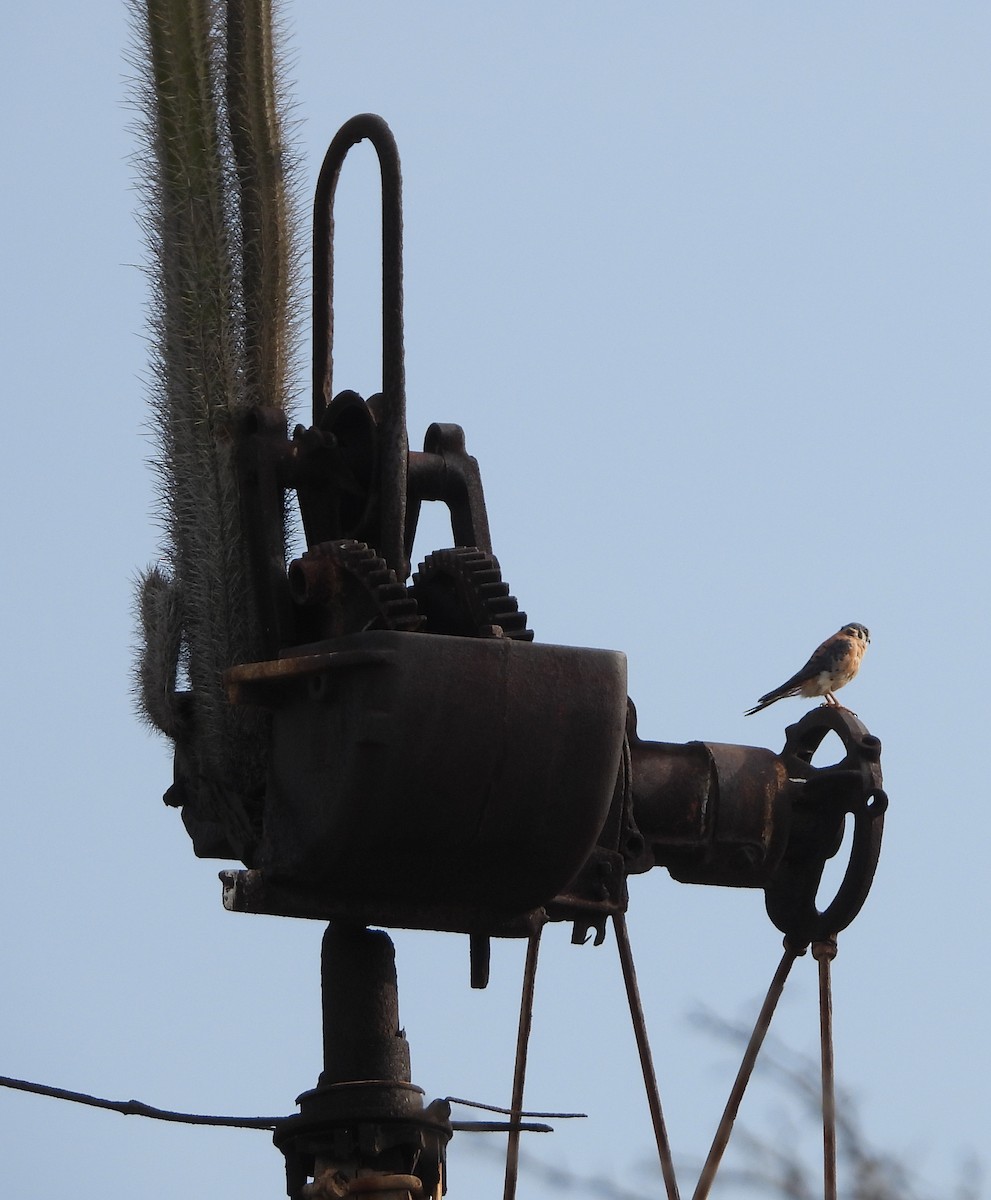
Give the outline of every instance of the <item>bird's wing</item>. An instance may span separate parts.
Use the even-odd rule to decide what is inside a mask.
[[[818,647],[805,665],[785,686],[796,686],[823,672],[835,672],[851,652],[851,640],[846,634],[838,633],[829,638]]]
[[[752,715],[778,700],[795,694],[802,685],[822,672],[835,670],[849,652],[849,638],[838,634],[830,637],[817,648],[805,665],[785,682],[762,696],[755,707],[747,711],[744,715]]]

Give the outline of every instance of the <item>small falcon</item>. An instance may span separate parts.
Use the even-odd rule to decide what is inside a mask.
[[[842,708],[833,693],[853,679],[857,674],[870,638],[869,630],[861,623],[849,623],[821,644],[802,668],[784,683],[761,697],[754,707],[746,711],[745,715],[753,715],[782,698],[798,696],[808,697],[825,696],[825,706]]]

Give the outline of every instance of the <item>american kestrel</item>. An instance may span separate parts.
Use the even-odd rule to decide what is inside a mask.
[[[744,714],[753,715],[781,698],[798,696],[809,697],[824,696],[826,706],[841,707],[833,693],[853,679],[858,671],[870,638],[869,630],[861,623],[848,623],[820,645],[801,669],[784,683],[761,697],[756,705]]]

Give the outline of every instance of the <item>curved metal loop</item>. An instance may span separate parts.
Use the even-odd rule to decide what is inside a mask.
[[[325,155],[315,190],[313,236],[313,425],[319,425],[321,415],[332,399],[333,349],[334,237],[334,200],[339,177],[347,151],[366,138],[374,147],[379,160],[382,197],[382,387],[386,404],[400,406],[391,416],[395,419],[405,419],[403,350],[402,235],[401,174],[397,144],[387,123],[379,115],[367,113],[351,117],[335,135]]]
[[[856,918],[868,896],[879,857],[887,797],[881,785],[880,743],[852,713],[842,708],[820,707],[786,730],[786,743],[781,755],[793,784],[801,788],[793,807],[790,837],[783,859],[765,890],[766,908],[771,919],[794,947],[835,936]],[[816,905],[816,895],[826,862],[840,850],[847,815],[853,818],[853,837],[846,871],[834,897],[821,912]],[[838,763],[820,768],[811,765],[814,755],[830,731],[839,735],[846,753]]]
[[[334,197],[343,162],[350,148],[366,138],[373,144],[379,160],[381,182],[382,254],[382,392],[365,401],[376,430],[377,458],[377,524],[373,532],[376,549],[402,582],[409,576],[409,563],[404,544],[407,501],[408,454],[403,341],[402,240],[401,176],[397,145],[388,124],[376,114],[359,114],[345,123],[332,140],[319,173],[314,203],[313,266],[313,425],[321,429],[328,415],[333,397],[333,363]]]

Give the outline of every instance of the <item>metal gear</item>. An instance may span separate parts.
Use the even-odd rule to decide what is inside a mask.
[[[518,602],[502,579],[498,561],[478,548],[461,546],[435,551],[427,556],[413,575],[409,591],[425,621],[425,632],[474,637],[502,636],[519,641],[533,641],[534,634],[527,626],[527,614],[519,610]]]
[[[316,641],[369,630],[417,631],[423,627],[423,618],[419,615],[415,601],[390,567],[365,543],[349,539],[338,539],[315,545],[290,564],[288,587],[296,605],[302,641]]]

